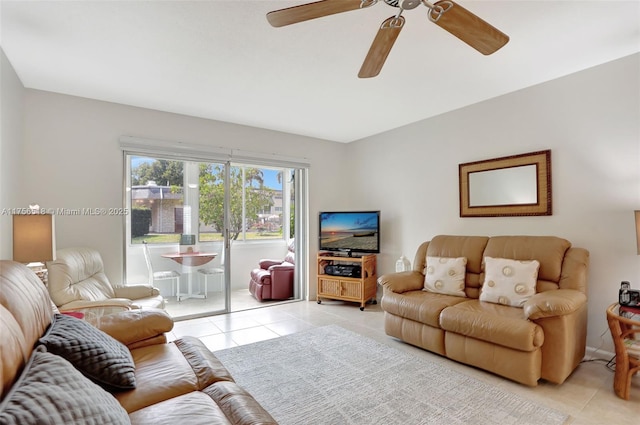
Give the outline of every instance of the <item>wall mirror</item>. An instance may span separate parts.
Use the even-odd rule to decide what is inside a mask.
[[[551,150],[547,150],[460,164],[459,163],[460,217],[532,216],[552,214],[551,167]]]

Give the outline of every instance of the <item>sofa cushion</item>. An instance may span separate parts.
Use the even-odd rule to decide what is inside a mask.
[[[477,300],[468,300],[446,308],[440,314],[440,327],[448,332],[452,332],[488,342],[523,351],[533,351],[541,347],[544,341],[544,333],[540,326],[526,319],[522,309],[515,308],[498,304],[488,303]]]
[[[129,424],[130,420],[126,412],[113,396],[85,377],[63,358],[48,352],[42,346],[35,349],[20,378],[14,385],[0,405],[0,423],[8,425],[53,424]]]
[[[535,259],[540,262],[540,267],[538,273],[538,279],[555,283],[557,289],[557,284],[560,280],[566,252],[571,247],[571,243],[567,240],[553,236],[495,236],[490,238],[484,251],[484,256],[495,258],[508,258],[516,260],[530,260]]]
[[[465,297],[465,275],[467,258],[463,257],[453,258],[428,256],[426,266],[424,272],[425,276],[424,287],[427,291],[437,293]]]
[[[539,264],[537,260],[518,261],[509,259],[499,258],[485,257],[485,278],[479,299],[482,301],[495,303],[522,308],[526,301],[536,293],[536,287]]]
[[[50,300],[46,288],[34,272],[22,264],[7,260],[0,260],[0,386],[0,400],[7,393],[13,383],[18,377],[31,353],[34,345],[50,324],[53,317]]]
[[[185,336],[170,343],[149,346],[133,349],[131,353],[136,366],[136,376],[137,386],[135,390],[121,392],[114,394],[122,406],[130,413],[162,401],[194,391],[199,391],[218,381],[234,381],[229,372],[215,355],[198,339],[194,337]]]
[[[482,267],[483,253],[489,239],[488,237],[480,236],[439,235],[434,237],[431,241],[426,243],[425,257],[421,257],[419,253],[416,254],[414,269],[416,264],[419,268],[419,272],[423,270],[426,263],[426,256],[450,257],[451,258],[463,257],[467,259],[465,282],[465,292],[468,298],[478,298],[482,281]]]
[[[195,391],[166,400],[130,413],[131,424],[173,425],[181,422],[189,425],[232,424],[250,424],[273,425],[277,424],[271,416],[250,394],[233,382],[221,381],[210,386],[200,391]]]
[[[395,315],[434,327],[439,328],[440,314],[446,308],[459,303],[464,302],[468,298],[459,297],[448,295],[432,293],[421,290],[404,292],[400,294],[387,291],[382,298],[382,308],[388,313]]]
[[[237,424],[248,424],[277,425],[277,423],[273,418],[249,393],[234,382],[226,381],[221,381],[213,384],[203,390],[221,409],[232,423]]]
[[[477,274],[481,273],[483,254],[489,238],[482,236],[468,236],[446,235],[437,235],[429,243],[426,254],[428,256],[453,257],[463,257],[467,258],[467,273],[472,273]]]
[[[51,298],[57,306],[62,306],[77,300],[94,301],[102,301],[116,297],[113,288],[104,272],[104,264],[99,252],[90,248],[65,248],[56,251],[56,260],[47,262],[48,276],[48,287]]]
[[[269,270],[258,268],[251,270],[251,280],[252,280],[263,285],[270,285],[271,283],[271,273]]]
[[[39,342],[47,347],[48,351],[61,356],[65,358],[86,376],[106,389],[113,391],[136,388],[135,369],[133,360],[127,347],[107,334],[84,321],[68,315],[56,314],[53,323]]]
[[[195,425],[227,424],[231,423],[217,404],[212,401],[211,398],[204,393],[199,391],[193,391],[151,405],[135,411],[130,414],[131,423],[135,425],[141,424],[168,425],[182,424]]]

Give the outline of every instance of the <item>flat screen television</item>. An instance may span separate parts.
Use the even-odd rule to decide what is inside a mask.
[[[345,253],[352,257],[353,254],[376,253],[380,253],[380,211],[340,211],[336,212],[320,212],[319,217],[319,251],[335,251]]]

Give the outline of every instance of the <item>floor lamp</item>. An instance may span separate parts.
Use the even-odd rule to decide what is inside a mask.
[[[31,214],[19,214],[13,215],[13,261],[24,263],[36,273],[46,285],[47,277],[47,271],[43,263],[47,261],[55,260],[55,233],[54,216],[51,214],[44,214],[35,213]]]

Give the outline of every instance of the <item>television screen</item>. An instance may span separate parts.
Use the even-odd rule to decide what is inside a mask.
[[[380,248],[379,221],[380,215],[380,211],[344,211],[340,212],[321,212],[319,216],[319,249],[326,251],[339,251],[348,253],[350,255],[353,253],[380,253]]]

